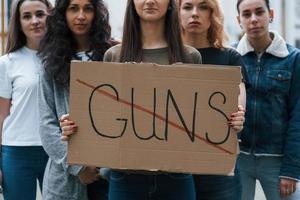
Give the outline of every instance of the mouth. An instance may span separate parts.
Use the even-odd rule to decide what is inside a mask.
[[[77,27],[82,28],[86,27],[86,24],[74,24],[76,28]]]
[[[31,30],[37,32],[35,31],[40,31],[44,28],[40,27],[34,27],[36,28],[32,28]]]
[[[144,10],[148,12],[152,12],[158,10],[154,8],[145,8]]]
[[[193,21],[188,24],[191,26],[197,26],[201,25],[201,23],[197,21]]]
[[[257,27],[253,27],[255,28],[250,28],[250,31],[254,31],[253,32],[261,30],[261,28]]]

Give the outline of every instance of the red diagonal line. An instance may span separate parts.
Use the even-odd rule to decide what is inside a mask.
[[[117,97],[103,90],[97,89],[96,91],[114,100],[129,106],[131,106],[131,103],[127,101],[120,98],[117,101]],[[135,108],[138,110],[142,111],[151,115],[156,115],[154,116],[162,121],[166,122],[166,120],[163,116],[156,114],[149,110],[148,109],[136,104],[133,104],[134,108]],[[195,137],[209,145],[214,147],[231,155],[235,154],[234,153],[220,146],[210,143],[204,138],[200,136],[197,134],[195,134]],[[186,132],[185,128],[171,121],[168,121],[168,124],[176,128],[185,132]],[[92,89],[95,89],[96,87],[85,82],[79,79],[76,80],[76,81]]]

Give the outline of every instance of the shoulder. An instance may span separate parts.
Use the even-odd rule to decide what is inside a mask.
[[[199,64],[203,63],[202,62],[202,60],[201,55],[199,51],[193,47],[188,45],[184,45],[184,49],[186,53],[187,58],[186,59],[188,63]]]
[[[121,46],[121,44],[118,44],[110,48],[106,51],[104,55],[104,59],[102,59],[106,62],[118,62],[120,58]]]

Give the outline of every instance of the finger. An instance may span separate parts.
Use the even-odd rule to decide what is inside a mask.
[[[228,124],[230,127],[239,126],[243,126],[243,121],[229,121]]]
[[[78,127],[75,125],[68,125],[70,126],[65,126],[61,128],[63,132],[69,132],[67,131],[75,132],[76,132],[76,131]]]
[[[69,141],[69,137],[65,136],[62,136],[60,137],[61,141]]]
[[[238,111],[242,111],[245,112],[246,111],[244,107],[242,105],[238,105]]]
[[[60,127],[63,128],[63,127],[68,126],[74,125],[76,124],[72,121],[65,121],[67,120],[60,122]]]
[[[244,122],[245,120],[246,119],[242,116],[237,116],[239,117],[234,117],[230,119],[230,122]]]
[[[243,126],[234,126],[231,128],[238,132],[240,132],[243,128]]]
[[[69,120],[69,114],[65,114],[61,116],[59,120],[61,121],[68,120]]]
[[[69,137],[77,132],[77,129],[71,129],[73,130],[66,131],[62,131],[62,135],[68,137]]]
[[[236,117],[244,117],[245,115],[246,114],[242,111],[237,111],[239,112],[233,113],[230,115],[231,118]]]
[[[296,186],[297,186],[295,182],[292,186],[292,192],[293,194],[296,190]]]

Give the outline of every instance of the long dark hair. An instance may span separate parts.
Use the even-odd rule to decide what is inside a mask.
[[[137,13],[135,7],[133,0],[128,0],[125,15],[123,30],[123,34],[121,51],[120,56],[120,62],[128,62],[130,61],[141,62],[143,57],[142,52],[142,40],[141,31],[140,18]],[[165,21],[165,36],[168,47],[169,63],[184,62],[186,57],[180,33],[180,30],[178,18],[178,12],[176,6],[175,0],[170,0],[168,9],[166,14]]]
[[[76,56],[77,43],[67,25],[65,14],[71,0],[56,0],[56,5],[52,13],[48,17],[46,22],[48,30],[44,38],[41,42],[39,54],[42,58],[43,64],[47,73],[54,78],[54,80],[63,85],[69,87],[70,71],[70,62],[72,57]],[[111,38],[111,28],[109,24],[109,16],[108,11],[102,0],[90,0],[95,10],[94,18],[92,24],[89,35],[89,45],[90,49],[93,53],[92,60],[96,60],[101,61],[106,50],[112,45]]]
[[[25,45],[27,41],[25,36],[21,28],[20,15],[20,8],[23,2],[28,1],[39,1],[45,4],[49,12],[52,7],[48,0],[14,0],[12,3],[10,14],[11,12],[11,14],[8,33],[8,38],[5,52],[8,53],[14,52]]]

